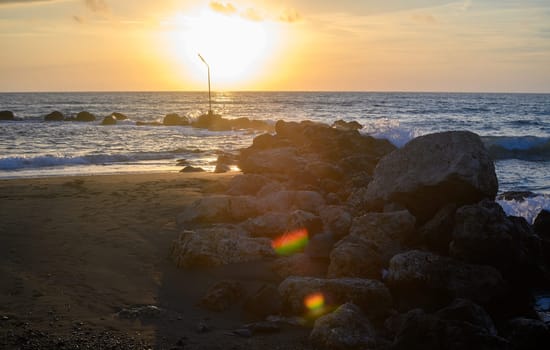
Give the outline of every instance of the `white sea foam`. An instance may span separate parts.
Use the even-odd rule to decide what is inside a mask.
[[[507,215],[524,217],[528,222],[532,224],[540,211],[544,209],[550,210],[550,196],[546,195],[536,195],[538,196],[528,197],[521,201],[517,200],[497,200],[497,202],[504,210]]]
[[[362,131],[362,132],[379,139],[386,139],[399,148],[403,147],[408,142],[415,137],[420,136],[420,131],[413,129],[404,127],[400,125],[399,121],[385,118],[377,120],[366,125]]]

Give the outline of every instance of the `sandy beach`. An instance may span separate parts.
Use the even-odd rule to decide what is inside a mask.
[[[193,174],[170,173],[166,174],[141,174],[6,180],[0,182],[0,347],[10,349],[73,348],[77,343],[80,348],[147,349],[250,349],[266,346],[270,348],[301,348],[309,334],[307,329],[294,328],[283,332],[246,338],[236,336],[230,332],[248,321],[237,306],[224,313],[209,312],[195,305],[213,283],[226,279],[237,279],[252,291],[265,280],[273,278],[261,264],[247,264],[214,269],[192,270],[177,269],[169,258],[171,242],[177,237],[176,217],[183,207],[204,195],[223,191],[232,174],[197,173]]]

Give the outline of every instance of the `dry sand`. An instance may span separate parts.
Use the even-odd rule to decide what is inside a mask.
[[[210,285],[224,279],[237,279],[253,290],[266,281],[274,282],[266,267],[255,263],[221,268],[188,271],[175,268],[169,257],[171,243],[179,233],[174,220],[183,206],[206,194],[223,191],[232,174],[195,173],[191,174],[149,174],[6,180],[0,181],[0,348],[13,349],[75,348],[86,349],[106,348],[119,349],[145,348],[162,349],[300,349],[306,347],[307,329],[290,327],[274,334],[256,335],[250,338],[228,335],[248,320],[237,305],[226,313],[207,312],[196,305]],[[144,318],[120,317],[116,312],[141,305],[154,305],[164,311],[153,310],[153,316]]]

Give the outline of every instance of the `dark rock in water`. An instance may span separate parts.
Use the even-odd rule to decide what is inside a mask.
[[[473,133],[464,131],[455,131],[431,134],[419,137],[412,140],[402,148],[393,152],[381,160],[376,167],[373,179],[367,189],[367,199],[371,210],[382,210],[384,203],[393,202],[403,205],[418,219],[419,223],[424,223],[432,217],[442,208],[449,203],[454,203],[458,205],[472,204],[486,198],[494,199],[497,193],[498,185],[494,165],[479,136]]]
[[[213,311],[219,312],[227,310],[241,298],[244,294],[244,288],[238,281],[228,280],[224,280],[213,285],[200,300],[199,305],[204,308]]]
[[[371,319],[376,319],[387,315],[392,304],[392,298],[386,286],[381,281],[353,278],[325,279],[320,278],[291,276],[285,279],[279,286],[279,291],[284,300],[284,304],[289,310],[295,314],[303,315],[307,311],[304,302],[305,298],[314,293],[321,293],[324,297],[326,307],[330,308],[348,302],[352,302],[361,308],[362,311]]]
[[[92,113],[85,111],[81,111],[83,112],[79,112],[74,120],[78,122],[86,122],[95,121],[96,119],[96,118]]]
[[[453,203],[445,206],[436,213],[433,218],[420,227],[418,231],[418,243],[423,244],[432,250],[442,255],[449,255],[449,245],[452,240],[452,233],[454,228],[455,222],[456,205]]]
[[[222,153],[218,155],[214,172],[217,173],[223,173],[227,172],[231,170],[230,166],[232,165],[236,165],[237,164],[237,160],[235,155],[228,153]]]
[[[513,349],[524,350],[532,350],[545,349],[550,346],[550,329],[542,321],[533,319],[523,318],[517,318],[508,322],[507,327],[506,325],[508,335],[507,338],[512,346]]]
[[[396,325],[394,331],[396,335],[393,343],[389,349],[407,350],[444,349],[466,350],[473,349],[489,349],[493,350],[510,349],[509,343],[504,339],[486,332],[486,328],[460,320],[448,320],[439,318],[437,315],[425,313],[422,309],[414,309],[402,315],[397,316],[397,320],[393,321]]]
[[[45,116],[44,119],[46,121],[61,121],[65,120],[65,116],[59,111],[53,111]]]
[[[189,120],[188,118],[184,116],[180,116],[176,113],[170,113],[165,116],[163,120],[163,124],[165,125],[172,126],[186,126],[190,124]]]
[[[215,173],[225,173],[230,171],[231,169],[229,165],[223,164],[216,164],[216,166],[214,172]]]
[[[318,349],[342,350],[355,349],[370,349],[376,347],[376,340],[374,328],[367,317],[363,313],[360,308],[352,303],[345,303],[329,314],[320,317],[315,321],[313,329],[310,335],[310,342]]]
[[[456,298],[462,298],[469,299],[481,305],[491,304],[502,298],[507,292],[505,283],[500,273],[494,268],[489,266],[468,264],[446,257],[439,256],[432,253],[415,250],[396,255],[390,261],[388,275],[386,282],[401,309],[408,309],[414,307],[421,307],[434,310],[447,304]]]
[[[188,165],[189,166],[185,166],[180,172],[186,173],[195,172],[204,172],[205,170],[203,168],[199,167],[195,167]]]
[[[272,315],[276,315],[280,313],[282,309],[282,299],[275,285],[268,284],[264,284],[254,293],[245,299],[244,306],[244,310],[250,314],[263,319],[268,316]]]
[[[332,125],[332,127],[339,129],[348,130],[358,130],[363,128],[363,125],[362,125],[356,121],[353,121],[347,122],[343,120],[336,120]]]
[[[117,121],[117,119],[113,116],[105,116],[101,124],[102,125],[116,125]]]
[[[535,232],[540,236],[546,239],[550,239],[550,211],[545,209],[544,209],[540,211],[535,219],[533,226]]]
[[[136,126],[161,126],[164,124],[157,122],[147,122],[137,121],[136,124]]]
[[[528,279],[541,260],[540,251],[540,240],[532,231],[525,219],[514,217],[507,217],[502,208],[497,203],[485,200],[477,204],[465,206],[457,210],[455,218],[455,227],[453,233],[453,239],[449,251],[451,256],[470,263],[490,265],[498,269],[506,278],[517,279]]]
[[[514,200],[522,202],[523,201],[527,198],[533,197],[535,195],[533,192],[527,191],[508,191],[498,195],[497,199],[502,200],[506,200],[511,201],[509,200]]]
[[[110,115],[113,117],[117,120],[125,120],[129,118],[125,115],[121,113],[115,112],[114,112]]]
[[[0,111],[0,120],[14,120],[15,117],[13,112],[12,111],[4,110],[5,111]]]

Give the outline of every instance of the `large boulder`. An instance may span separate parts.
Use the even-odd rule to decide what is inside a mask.
[[[533,226],[535,232],[540,236],[546,239],[550,239],[550,210],[542,209],[535,218]]]
[[[45,116],[44,119],[46,121],[61,121],[65,120],[65,116],[59,111],[53,111]]]
[[[392,305],[392,298],[386,286],[381,281],[353,278],[327,279],[308,277],[302,277],[292,276],[285,279],[279,286],[279,291],[284,301],[286,307],[293,313],[302,315],[307,311],[304,302],[306,297],[315,293],[321,293],[324,297],[326,307],[330,308],[348,302],[352,302],[361,308],[364,313],[370,318],[374,319],[385,316],[388,312]]]
[[[499,350],[510,349],[508,341],[487,331],[486,327],[482,324],[471,323],[459,315],[458,319],[449,318],[445,319],[440,317],[436,314],[429,314],[420,309],[415,309],[404,314],[397,316],[394,322],[396,326],[394,330],[395,336],[394,340],[389,348],[393,350],[401,349],[406,350],[443,349],[465,350],[474,349]]]
[[[433,310],[443,306],[457,298],[469,299],[481,305],[486,305],[497,301],[505,295],[507,286],[499,272],[491,266],[467,264],[448,257],[444,257],[428,252],[414,250],[396,255],[390,261],[386,283],[399,304],[400,309],[409,309],[413,307],[422,307]]]
[[[376,347],[376,341],[374,329],[367,317],[362,313],[361,309],[352,303],[345,303],[337,308],[334,312],[320,317],[315,321],[313,329],[310,335],[310,340],[312,344],[321,349],[350,350],[355,349],[360,350],[374,348]]]
[[[546,348],[550,345],[550,328],[543,322],[539,320],[524,318],[515,318],[517,319],[510,320],[506,326],[507,337],[514,349],[521,350],[534,350]]]
[[[458,209],[455,216],[455,226],[449,251],[451,256],[470,263],[489,265],[494,266],[507,278],[526,278],[528,274],[532,273],[540,261],[540,239],[533,233],[531,228],[523,218],[506,216],[500,205],[488,199],[477,204],[464,206]]]
[[[295,191],[283,190],[281,191],[273,192],[263,196],[258,200],[258,207],[262,212],[275,211],[282,212],[290,210],[298,210],[298,209],[316,214],[318,214],[320,209],[325,206],[325,201],[322,196],[322,195],[314,191]]]
[[[330,256],[330,262],[328,276],[332,278],[341,277],[357,277],[377,279],[381,279],[384,268],[388,266],[389,260],[402,249],[403,245],[413,237],[415,232],[415,219],[407,210],[385,213],[370,213],[354,219],[349,235],[337,243]]]
[[[199,229],[195,231],[183,231],[178,238],[173,242],[171,255],[173,259],[178,267],[213,266],[226,265],[226,264],[258,260],[275,257],[275,253],[271,245],[271,240],[264,238],[255,238],[249,237],[244,231],[229,227],[214,227],[206,229]]]
[[[329,206],[322,207],[319,211],[325,230],[332,233],[336,238],[341,238],[346,236],[349,232],[352,222],[352,218],[351,214],[345,206],[333,205],[327,205]]]
[[[322,227],[322,222],[319,216],[302,210],[296,210],[291,212],[269,212],[254,218],[249,219],[242,224],[242,227],[246,229],[252,236],[267,237],[274,238],[282,235],[282,234],[296,230],[305,228],[310,236],[314,235],[321,231]]]
[[[4,110],[5,111],[0,111],[0,120],[13,120],[15,119],[14,114],[12,111]]]
[[[272,181],[267,177],[262,175],[254,174],[238,174],[233,177],[230,181],[226,193],[232,195],[255,195],[266,185]]]
[[[375,210],[381,210],[385,203],[393,202],[404,206],[422,222],[428,221],[439,209],[450,203],[461,205],[476,203],[485,198],[494,199],[497,193],[498,185],[494,165],[479,136],[473,133],[465,131],[453,131],[432,134],[415,138],[404,146],[385,157],[379,162],[375,170],[373,179],[368,186],[367,197],[369,208]]]

